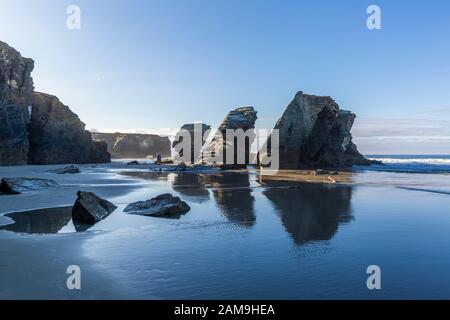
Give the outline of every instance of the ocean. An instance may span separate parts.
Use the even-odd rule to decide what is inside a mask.
[[[367,155],[366,157],[373,160],[378,160],[383,162],[383,165],[373,165],[365,169],[369,170],[380,171],[403,172],[420,173],[450,173],[450,155]]]

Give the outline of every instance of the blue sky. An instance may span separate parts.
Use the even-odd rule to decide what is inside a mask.
[[[450,153],[450,1],[346,1],[184,0],[138,1],[90,0],[86,1],[42,0],[0,0],[0,38],[37,62],[33,76],[37,90],[57,95],[66,104],[91,128],[131,130],[144,129],[157,132],[168,132],[188,122],[201,121],[217,126],[228,111],[238,106],[253,105],[259,112],[258,127],[271,128],[298,90],[313,94],[332,96],[343,109],[350,109],[358,115],[354,130],[355,139],[363,153]],[[366,10],[369,4],[379,4],[382,15],[382,30],[368,30],[366,26]],[[82,13],[80,30],[67,30],[66,25],[66,8],[72,4],[79,5]]]

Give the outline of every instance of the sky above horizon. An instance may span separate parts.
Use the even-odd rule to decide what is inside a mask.
[[[297,91],[333,97],[341,107],[357,114],[353,135],[360,151],[366,154],[450,154],[450,1],[350,1],[180,0],[143,1],[95,0],[0,0],[0,39],[35,61],[33,76],[36,90],[56,95],[78,115],[88,128],[103,131],[151,132],[165,134],[171,133],[185,123],[201,121],[217,127],[228,111],[240,106],[254,106],[258,111],[258,128],[271,129]],[[382,30],[370,30],[366,27],[367,7],[371,4],[380,5]],[[69,30],[66,26],[68,5],[78,5],[81,10],[81,30]]]

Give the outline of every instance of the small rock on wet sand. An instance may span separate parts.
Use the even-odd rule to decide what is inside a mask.
[[[136,160],[130,162],[128,162],[127,165],[140,165],[140,162]]]
[[[106,200],[99,197],[92,192],[88,192],[78,191],[77,193],[78,197],[73,207],[72,212],[72,217],[73,221],[77,223],[88,224],[94,224],[104,219],[112,213],[117,207],[110,202]]]
[[[189,205],[178,197],[175,197],[167,193],[168,194],[163,194],[151,199],[146,201],[142,201],[130,204],[123,211],[132,214],[142,215],[149,216],[155,216],[157,217],[162,216],[179,215],[186,214],[190,209]]]
[[[318,169],[314,171],[313,170],[312,175],[339,175],[339,172],[335,171],[331,171],[320,169]]]
[[[53,172],[59,174],[75,174],[80,173],[80,169],[76,166],[72,165],[70,166],[54,170]]]
[[[31,191],[44,189],[57,186],[58,184],[53,180],[47,179],[31,178],[20,177],[16,178],[2,178],[0,185],[0,193],[11,194],[20,194],[27,191]]]

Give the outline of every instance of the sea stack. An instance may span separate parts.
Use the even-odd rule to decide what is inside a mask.
[[[205,133],[212,128],[208,125],[203,123],[192,123],[190,124],[184,124],[176,135],[173,144],[172,142],[172,147],[175,148],[182,142],[184,138],[183,135],[183,131],[189,133],[190,139],[190,148],[191,150],[190,161],[184,161],[185,163],[189,163],[193,164],[200,160],[201,149],[206,141]],[[179,157],[187,160],[188,158],[184,158],[184,149],[180,148],[178,155]],[[195,148],[194,142],[197,135],[201,145]]]
[[[338,105],[331,97],[325,96],[308,95],[300,91],[288,106],[274,128],[279,130],[279,157],[280,169],[293,169],[327,167],[349,167],[353,165],[368,165],[373,163],[360,154],[356,146],[352,141],[351,131],[356,115],[349,111],[341,110]],[[270,138],[268,143],[270,151]]]
[[[218,131],[213,139],[203,152],[203,154],[209,154],[216,158],[218,154],[221,154],[221,163],[224,168],[238,168],[245,167],[246,165],[251,163],[251,146],[256,136],[254,131],[257,114],[253,107],[249,106],[247,107],[241,107],[229,112],[218,129]],[[234,131],[241,130],[246,134],[244,145],[240,148],[236,140],[231,142],[231,145],[227,143],[227,138],[226,134],[229,129]],[[229,152],[230,148],[234,148],[234,158],[230,161],[225,161],[227,158],[227,151]],[[238,156],[239,155],[244,158],[239,162]]]

